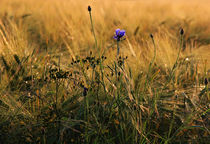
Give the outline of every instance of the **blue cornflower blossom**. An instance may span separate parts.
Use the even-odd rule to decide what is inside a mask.
[[[116,31],[116,33],[114,37],[114,39],[118,40],[116,41],[120,41],[120,40],[125,34],[125,30],[120,30],[119,28],[117,29],[116,29],[115,33]]]

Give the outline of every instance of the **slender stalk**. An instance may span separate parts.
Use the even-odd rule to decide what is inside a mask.
[[[85,140],[87,144],[89,142],[88,133],[89,116],[89,101],[87,97],[88,96],[84,96],[85,108],[85,112],[84,116],[86,117],[84,117],[87,122],[85,128]],[[91,8],[92,7],[88,6],[89,16],[90,16],[91,28],[95,41],[95,47],[96,49],[97,47],[98,49],[96,35],[95,33],[93,21],[92,19]],[[93,67],[92,76],[92,82],[93,84],[93,79],[94,71],[95,71]],[[98,51],[99,57],[100,59],[100,53],[99,48]]]
[[[33,78],[32,65],[32,59],[30,63],[30,67],[31,81],[31,85],[33,88]],[[31,112],[33,112],[33,104],[31,99],[29,99],[29,107],[31,107]]]
[[[183,47],[183,39],[184,31],[182,28],[180,31],[180,45],[177,57],[174,65],[170,73],[168,81],[166,82],[164,88],[162,89],[166,88],[166,87],[168,84],[168,82],[169,84],[172,78],[174,73],[177,66],[181,51],[181,50]]]
[[[120,50],[120,47],[119,42],[121,41],[117,40],[117,58],[118,58]]]
[[[156,47],[153,35],[151,33],[150,36],[151,37],[154,48],[154,55],[149,65],[149,67],[147,77],[145,83],[145,91],[148,83],[149,77],[150,71],[151,73],[151,68],[156,58]]]
[[[89,5],[88,9],[91,23],[91,27],[93,35],[94,35],[95,43],[95,48],[97,48],[97,41],[95,32],[94,27],[93,20],[92,20],[91,7]]]
[[[118,60],[120,48],[119,43],[121,41],[117,40],[117,53],[116,57],[115,70],[116,77],[116,81],[117,83],[118,73],[117,67],[118,65]]]
[[[93,21],[91,12],[91,8],[92,7],[88,6],[89,15],[90,15],[91,26],[92,32],[94,36],[95,42],[95,48],[98,48],[98,53],[100,60],[101,58],[100,51],[98,47],[96,35],[95,33]],[[104,85],[103,74],[103,68],[101,60],[100,61],[100,69],[102,76],[103,85]],[[105,85],[104,87],[104,91],[107,91],[105,89]]]
[[[183,47],[183,34],[181,34],[180,41],[180,45],[177,57],[176,61],[172,69],[172,74],[174,70],[177,66],[180,55],[181,50]]]

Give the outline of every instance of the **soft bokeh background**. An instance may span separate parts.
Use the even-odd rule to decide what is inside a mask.
[[[201,66],[206,60],[209,61],[210,49],[210,11],[208,7],[210,3],[208,0],[181,0],[177,1],[163,0],[151,0],[147,1],[139,0],[107,0],[103,1],[99,0],[92,1],[76,0],[7,0],[1,0],[0,21],[0,47],[1,45],[0,53],[8,57],[10,56],[10,53],[16,53],[20,55],[24,55],[32,52],[32,50],[37,49],[41,52],[46,49],[52,54],[56,55],[60,54],[66,56],[60,61],[68,61],[70,56],[83,55],[89,53],[90,50],[94,51],[94,38],[91,32],[91,28],[87,6],[91,4],[92,10],[92,14],[97,38],[101,52],[113,57],[116,53],[116,46],[113,37],[115,29],[120,28],[126,30],[127,40],[121,43],[121,51],[123,55],[128,55],[131,64],[136,64],[132,67],[144,67],[152,57],[153,53],[153,46],[149,34],[153,34],[158,48],[157,57],[157,63],[161,65],[172,66],[176,58],[179,45],[179,31],[182,26],[185,32],[184,42],[185,40],[185,47],[182,53],[182,57],[193,56],[200,60]]]

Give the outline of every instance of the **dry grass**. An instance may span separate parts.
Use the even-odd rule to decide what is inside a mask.
[[[91,33],[88,11],[86,6],[91,4],[93,11],[92,13],[98,41],[102,51],[105,51],[112,54],[116,48],[112,47],[108,49],[113,43],[112,37],[115,29],[119,27],[125,29],[127,34],[127,37],[137,57],[133,57],[129,60],[137,66],[146,64],[145,58],[147,59],[151,57],[148,49],[152,49],[152,44],[149,39],[149,35],[151,32],[155,36],[155,40],[158,46],[158,61],[164,64],[170,65],[176,60],[177,46],[179,42],[177,37],[180,26],[184,28],[185,32],[186,47],[185,56],[192,55],[196,55],[201,58],[205,59],[209,58],[210,29],[209,25],[210,21],[210,12],[208,9],[208,1],[203,2],[195,1],[191,2],[185,1],[172,2],[164,0],[160,2],[150,1],[146,2],[137,0],[133,1],[128,0],[122,1],[105,1],[85,2],[80,0],[76,1],[62,0],[63,1],[52,0],[40,1],[12,0],[14,1],[1,0],[1,18],[6,15],[12,28],[8,29],[3,26],[3,30],[7,32],[12,29],[12,33],[6,33],[7,41],[13,41],[11,42],[5,42],[5,36],[1,34],[2,51],[5,47],[9,48],[9,52],[14,53],[26,53],[35,48],[40,49],[45,44],[49,44],[50,49],[60,49],[64,52],[63,47],[71,49],[70,54],[75,55],[83,54],[89,51],[94,44],[94,39]],[[132,55],[127,40],[122,47],[122,52],[126,55]],[[166,55],[163,60],[163,55]],[[3,18],[1,21],[1,26],[2,24]]]
[[[27,132],[38,137],[40,141],[27,135],[22,141],[48,143],[54,141],[64,143],[69,141],[65,141],[65,132],[70,129],[73,133],[72,137],[79,143],[81,139],[87,142],[101,142],[102,134],[107,141],[103,143],[124,143],[136,142],[171,143],[176,138],[184,135],[182,129],[187,129],[195,124],[203,126],[205,137],[209,135],[209,125],[204,123],[210,119],[203,120],[200,115],[209,112],[209,90],[207,85],[203,94],[204,86],[204,78],[209,79],[210,65],[210,11],[209,7],[210,1],[206,0],[201,1],[197,0],[180,0],[171,2],[170,0],[150,0],[146,1],[140,0],[106,0],[102,1],[66,0],[0,0],[0,54],[2,58],[0,62],[0,109],[3,114],[1,115],[0,127],[7,131],[11,132],[12,137],[16,137],[16,133],[12,133],[7,127],[18,127],[21,132]],[[120,43],[120,52],[122,56],[128,56],[125,69],[114,70],[123,74],[121,81],[104,75],[110,72],[105,67],[114,63],[116,59],[116,42],[113,37],[116,28],[126,29],[126,39]],[[46,83],[44,79],[54,66],[62,70],[79,71],[80,76],[74,77],[78,82],[82,81],[89,89],[87,101],[83,96],[83,87],[72,87],[73,83],[71,79],[59,80],[48,79]],[[96,57],[100,53],[108,58],[103,64],[103,71],[101,65],[94,70],[84,70],[84,65],[71,66],[72,59],[84,58],[89,55],[91,50]],[[179,61],[174,73],[172,69],[176,61],[180,45],[180,28],[184,28],[184,45],[181,52]],[[88,4],[92,7],[93,22],[98,43],[98,48],[95,48],[95,43],[91,28],[89,13],[87,9]],[[148,73],[149,64],[154,54],[154,46],[149,34],[153,34],[157,50],[157,54],[154,64]],[[193,138],[186,138],[189,142],[200,141],[199,130],[192,131],[185,135],[192,135]],[[57,133],[57,139],[46,141],[49,137],[49,132],[53,126],[52,122],[56,122],[53,133]],[[93,79],[93,75],[97,80],[97,74],[102,82],[101,88]],[[110,113],[109,123],[103,123],[103,118],[107,118],[107,113]],[[49,125],[43,122],[50,112],[53,113],[48,120]],[[94,100],[99,96],[102,101],[97,101],[101,106],[96,105]],[[39,128],[44,129],[46,135],[40,134]],[[32,98],[26,101],[20,99],[25,96]],[[122,96],[115,103],[115,95]],[[163,109],[163,120],[158,121]],[[139,107],[139,113],[134,110],[133,106]],[[117,105],[117,109],[112,110],[112,104]],[[162,129],[163,125],[169,126],[168,130]],[[73,135],[80,130],[81,136]],[[73,117],[70,125],[71,117],[67,116],[70,112]],[[175,122],[179,116],[180,125]],[[86,113],[90,112],[88,116],[80,116]],[[185,107],[185,99],[189,105]],[[68,106],[70,100],[73,106]],[[157,116],[157,121],[151,121]],[[115,135],[116,130],[121,134]],[[22,115],[21,119],[15,115]],[[96,133],[99,128],[102,132]],[[110,135],[105,132],[110,130]],[[21,59],[21,65],[17,60]],[[27,126],[21,129],[21,125]],[[32,78],[27,81],[26,77]],[[176,100],[175,96],[181,97]],[[80,128],[76,127],[79,122]],[[105,115],[100,116],[100,112]],[[40,121],[39,116],[43,116]],[[7,125],[7,121],[12,122]],[[172,82],[167,81],[171,78]],[[187,111],[189,115],[185,116]]]

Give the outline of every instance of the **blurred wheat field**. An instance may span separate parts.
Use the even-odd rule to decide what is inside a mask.
[[[209,59],[209,45],[210,37],[209,33],[210,13],[208,9],[208,1],[190,1],[192,2],[184,1],[173,2],[167,1],[160,1],[162,2],[150,1],[146,2],[137,0],[135,1],[98,1],[92,2],[62,0],[62,1],[53,0],[39,1],[27,1],[11,0],[13,1],[1,0],[1,17],[8,19],[11,27],[9,30],[2,25],[2,29],[7,32],[12,29],[12,33],[6,33],[7,41],[11,40],[12,42],[5,42],[5,35],[1,34],[1,53],[19,53],[23,54],[29,52],[34,48],[41,49],[47,44],[50,50],[55,50],[65,52],[66,48],[71,50],[70,54],[77,55],[89,51],[94,45],[94,39],[91,33],[91,29],[89,20],[89,16],[87,12],[87,5],[91,4],[93,8],[94,26],[95,26],[97,38],[102,51],[107,51],[107,53],[112,53],[116,49],[112,47],[114,30],[119,27],[125,29],[128,41],[126,41],[122,49],[123,53],[128,55],[132,55],[129,46],[133,48],[136,58],[132,57],[131,62],[137,64],[144,65],[151,52],[146,53],[152,48],[149,38],[149,34],[153,32],[158,48],[158,62],[172,66],[170,65],[175,61],[177,50],[177,45],[179,41],[177,38],[178,31],[180,27],[183,27],[186,33],[185,37],[186,45],[185,51],[182,55],[195,55],[203,59]],[[11,45],[8,51],[7,44]],[[14,37],[18,37],[19,38],[14,40]],[[4,22],[2,18],[1,25]],[[163,54],[165,58],[163,59]]]
[[[182,139],[180,143],[207,143],[210,134],[209,117],[209,104],[210,56],[210,0],[179,0],[175,1],[165,0],[106,0],[102,1],[80,0],[0,0],[0,113],[0,134],[0,144],[9,143],[116,143],[124,144],[129,143],[178,143],[177,138]],[[121,67],[116,59],[117,47],[116,42],[113,37],[117,28],[124,29],[126,33],[125,38],[120,44],[120,57],[126,57],[126,65]],[[89,59],[101,55],[107,59],[99,58],[96,68],[81,62]],[[96,37],[98,43],[96,49],[88,9],[89,4],[92,9],[91,13]],[[52,76],[53,71],[62,75],[71,72],[71,78],[62,77],[61,79]],[[181,40],[180,31],[183,27],[184,32],[179,60],[177,58]],[[155,54],[153,49],[156,49],[156,56],[153,63],[152,60]],[[22,134],[22,139],[12,140]],[[151,33],[154,37],[155,45],[150,37]],[[2,141],[7,135],[11,135],[7,140]],[[116,75],[116,78],[109,75]]]

